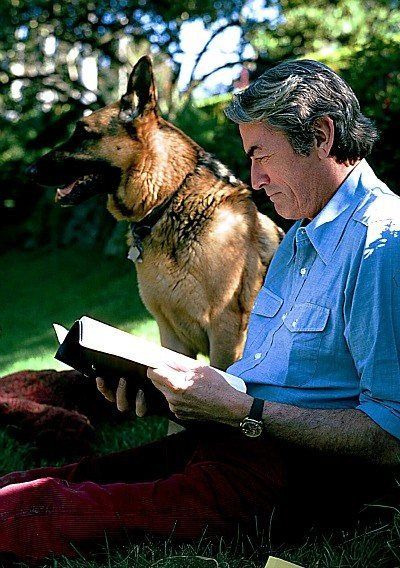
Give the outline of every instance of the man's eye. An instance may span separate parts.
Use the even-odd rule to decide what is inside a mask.
[[[266,161],[273,155],[266,155],[264,156],[255,158],[255,160],[256,162],[261,163]]]

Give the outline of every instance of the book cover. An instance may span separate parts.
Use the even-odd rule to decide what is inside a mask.
[[[58,324],[53,324],[60,345],[55,355],[56,359],[77,370],[88,377],[95,377],[100,376],[106,379],[116,379],[123,377],[128,380],[134,380],[144,386],[148,383],[153,384],[145,376],[146,367],[156,368],[168,364],[181,364],[193,368],[202,364],[198,361],[139,337],[118,329],[87,316],[83,316],[73,324],[69,331]],[[241,392],[246,392],[246,386],[243,380],[218,369],[217,370],[229,384]]]

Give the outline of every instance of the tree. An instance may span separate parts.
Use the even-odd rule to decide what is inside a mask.
[[[195,0],[171,2],[150,0],[76,0],[66,3],[37,0],[3,0],[2,25],[0,32],[0,182],[0,242],[12,244],[17,241],[33,245],[51,241],[53,245],[95,241],[111,251],[120,240],[109,221],[95,213],[95,204],[89,201],[71,213],[59,210],[52,205],[53,192],[45,193],[30,186],[25,175],[25,167],[67,135],[78,117],[116,99],[123,91],[127,75],[136,59],[145,52],[151,52],[155,64],[162,111],[208,150],[212,151],[247,181],[248,167],[234,126],[224,118],[223,109],[229,97],[217,97],[200,103],[193,101],[193,90],[201,81],[194,69],[184,96],[176,88],[181,64],[179,36],[183,23],[199,17],[215,36],[229,26],[240,25],[243,33],[238,56],[251,71],[251,79],[282,60],[301,57],[313,58],[326,63],[348,80],[359,98],[363,111],[377,122],[382,137],[370,159],[378,173],[396,191],[400,191],[400,176],[397,166],[400,156],[397,140],[397,126],[400,116],[400,21],[399,0],[319,0],[309,3],[298,0],[271,0],[268,6],[268,19],[261,21],[243,10],[247,0]],[[87,233],[80,231],[83,216],[91,228]],[[195,63],[195,67],[208,52],[208,41]],[[84,77],[82,71],[84,67],[92,71]],[[61,232],[54,229],[57,223],[62,226]],[[253,50],[249,57],[248,44]]]
[[[265,69],[285,59],[298,58],[310,58],[326,63],[349,82],[359,99],[364,113],[375,120],[381,132],[381,138],[371,159],[378,173],[396,191],[400,193],[400,174],[396,165],[400,158],[400,151],[397,141],[397,127],[400,117],[400,21],[399,1],[395,0],[338,0],[334,1],[322,0],[306,3],[301,0],[281,0],[276,11],[275,18],[268,23],[252,29],[248,38],[258,54],[257,64],[254,74],[258,75]]]

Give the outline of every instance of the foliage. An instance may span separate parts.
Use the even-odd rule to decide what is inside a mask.
[[[153,57],[163,110],[167,112],[172,103],[181,64],[179,38],[182,25],[190,19],[200,18],[207,27],[222,17],[227,21],[237,19],[244,0],[196,0],[171,2],[147,0],[74,0],[70,2],[47,2],[43,0],[2,0],[2,24],[0,31],[0,187],[0,240],[5,248],[21,244],[25,246],[38,246],[49,240],[55,247],[71,240],[71,236],[56,233],[55,224],[62,224],[69,216],[55,211],[50,194],[30,185],[25,169],[39,156],[55,146],[70,133],[74,123],[83,113],[102,107],[122,95],[128,73],[140,55],[150,52]],[[105,216],[98,222],[105,224],[106,232],[111,233],[115,224]],[[86,64],[96,71],[89,82],[82,70]],[[72,238],[84,243],[86,238],[78,230],[72,233]],[[51,225],[42,229],[43,217],[50,218]],[[86,222],[93,207],[84,205]],[[74,211],[69,217],[82,215]],[[98,241],[95,234],[91,241]]]
[[[400,148],[398,142],[398,136],[397,125],[400,120],[400,14],[397,14],[397,32],[394,40],[389,33],[371,38],[368,49],[358,54],[350,60],[350,64],[343,74],[353,86],[358,96],[362,107],[367,115],[375,120],[380,130],[381,136],[375,150],[371,161],[380,175],[396,193],[400,194],[400,174],[398,166],[400,159]]]
[[[396,165],[400,158],[400,153],[395,129],[400,117],[400,19],[399,2],[395,0],[334,0],[319,0],[307,4],[299,0],[282,0],[275,17],[269,24],[256,27],[249,35],[249,39],[259,54],[258,72],[282,60],[294,58],[311,58],[327,64],[347,80],[360,100],[361,107],[366,115],[375,120],[381,132],[381,139],[370,161],[379,174],[394,191],[400,192],[400,175]]]
[[[177,80],[182,62],[179,34],[185,22],[198,18],[213,32],[240,22],[244,34],[240,50],[250,43],[254,51],[253,77],[281,60],[297,57],[309,57],[325,62],[347,79],[355,91],[366,114],[377,122],[381,137],[370,160],[377,172],[394,191],[400,191],[400,174],[397,166],[400,156],[396,127],[400,117],[400,13],[398,0],[317,0],[308,4],[298,0],[269,1],[269,19],[261,21],[244,14],[245,0],[156,2],[152,0],[77,0],[67,3],[49,3],[42,0],[3,0],[4,10],[0,38],[0,83],[4,86],[0,99],[0,248],[50,246],[55,248],[76,243],[102,248],[108,254],[122,256],[125,252],[124,235],[126,228],[124,223],[117,225],[106,211],[100,197],[71,210],[61,210],[53,205],[53,192],[31,186],[25,173],[27,165],[67,136],[79,115],[117,99],[131,66],[141,54],[149,51],[154,59],[162,112],[208,150],[215,154],[244,180],[248,181],[248,164],[242,150],[236,127],[224,118],[223,109],[230,94],[213,97],[205,101],[193,101],[190,87],[184,96],[177,91]],[[97,60],[98,85],[86,85],[79,66],[92,56]],[[269,214],[285,228],[289,225],[277,217],[272,207],[255,194],[260,209]]]

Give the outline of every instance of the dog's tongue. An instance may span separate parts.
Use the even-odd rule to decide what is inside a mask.
[[[75,185],[77,181],[77,179],[70,184],[63,188],[58,188],[56,194],[56,201],[64,197],[70,193]]]

